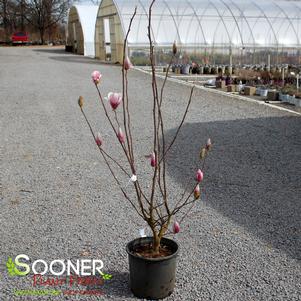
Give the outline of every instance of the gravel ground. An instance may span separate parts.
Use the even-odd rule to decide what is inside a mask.
[[[94,127],[102,133],[106,144],[116,157],[120,153],[109,144],[112,134],[97,103],[97,95],[90,78],[91,71],[98,69],[104,74],[101,88],[104,93],[120,89],[120,67],[102,64],[94,60],[66,53],[57,48],[41,49],[16,47],[12,48],[0,48],[1,154],[0,270],[0,300],[135,300],[128,287],[128,267],[125,243],[138,236],[138,229],[144,226],[119,192],[101,159],[77,105],[78,95],[85,97],[85,109]],[[167,300],[218,300],[222,301],[249,300],[301,300],[301,242],[300,180],[301,176],[301,118],[292,114],[263,106],[195,90],[192,106],[178,141],[170,154],[168,162],[168,179],[171,188],[170,197],[175,200],[195,171],[199,148],[210,136],[214,144],[205,172],[205,191],[189,222],[182,226],[182,232],[175,237],[182,248],[178,263],[176,290]],[[27,254],[32,260],[44,259],[48,262],[55,259],[99,258],[104,261],[105,270],[113,275],[113,279],[105,283],[103,296],[41,297],[14,297],[14,289],[32,289],[32,277],[8,277],[5,265],[7,258],[22,253]],[[132,70],[130,92],[134,123],[135,147],[138,153],[139,168],[138,177],[146,176],[150,167],[143,157],[151,151],[151,94],[149,76]],[[171,140],[184,108],[190,88],[168,82],[165,99],[166,135]],[[120,177],[125,186],[128,180]]]

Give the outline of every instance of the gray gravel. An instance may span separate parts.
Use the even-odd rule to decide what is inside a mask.
[[[77,101],[79,95],[84,95],[86,112],[93,121],[93,126],[103,134],[106,146],[118,157],[119,152],[110,145],[112,134],[97,103],[97,95],[90,78],[91,71],[98,69],[104,74],[101,88],[104,93],[120,89],[120,67],[103,65],[94,60],[66,53],[60,49],[50,48],[37,49],[17,47],[13,48],[0,48],[0,115],[1,129],[0,236],[1,240],[0,259],[0,300],[135,300],[128,288],[128,267],[125,243],[138,236],[138,229],[144,226],[119,192],[101,159],[78,108]],[[249,300],[301,300],[301,273],[300,269],[301,249],[301,207],[300,203],[301,159],[301,119],[293,114],[200,91],[195,91],[194,101],[178,141],[170,154],[168,164],[168,179],[171,189],[170,198],[176,200],[188,180],[194,174],[200,145],[210,136],[215,146],[206,164],[204,193],[189,222],[182,226],[182,231],[176,238],[181,248],[177,273],[177,284],[174,294],[165,300],[218,300],[222,301]],[[50,261],[54,259],[101,258],[104,262],[106,271],[113,274],[113,279],[105,284],[103,297],[13,297],[13,289],[32,289],[32,277],[9,277],[4,266],[7,258],[24,252],[34,260],[41,258]],[[135,147],[139,154],[139,178],[147,175],[149,167],[143,156],[151,151],[151,103],[150,76],[131,70],[131,95],[134,123]],[[168,82],[166,93],[166,134],[171,140],[187,99],[190,88]]]

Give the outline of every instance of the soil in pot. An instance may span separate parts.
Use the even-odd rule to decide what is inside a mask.
[[[163,245],[160,246],[159,254],[153,254],[152,249],[152,243],[147,243],[149,244],[141,245],[137,246],[133,248],[133,253],[138,256],[140,257],[147,258],[160,258],[172,255],[173,251],[172,249],[167,246]]]
[[[133,293],[136,297],[154,300],[162,299],[170,295],[174,291],[176,268],[176,259],[178,252],[178,246],[176,242],[166,238],[162,238],[160,252],[158,256],[153,256],[151,251],[152,241],[152,237],[145,237],[134,240],[127,245],[127,252],[129,256],[130,278],[130,286]]]

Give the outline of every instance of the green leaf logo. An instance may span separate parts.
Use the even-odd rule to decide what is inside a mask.
[[[6,265],[8,272],[10,276],[21,276],[22,274],[22,272],[21,272],[16,268],[14,263],[11,257],[9,257],[6,263]]]
[[[113,276],[110,274],[106,274],[105,272],[102,276],[103,279],[106,280],[110,280]]]
[[[16,275],[14,270],[15,268],[14,262],[13,262],[11,257],[9,257],[6,263],[6,265],[8,272],[10,276],[14,276]]]
[[[107,274],[102,272],[100,272],[101,275],[104,280],[110,280],[113,276],[111,274]]]

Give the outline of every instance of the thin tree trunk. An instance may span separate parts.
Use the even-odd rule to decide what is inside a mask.
[[[21,0],[20,5],[20,9],[21,25],[21,31],[23,32],[25,31],[24,20],[24,0]]]
[[[154,231],[153,234],[153,252],[155,255],[159,254],[160,250],[160,244],[161,240],[158,234]]]
[[[7,14],[7,0],[3,0],[3,23],[5,38],[5,42],[9,42],[9,30],[8,25],[9,25]]]
[[[45,43],[44,38],[44,28],[40,28],[39,33],[40,31],[40,34],[41,44],[44,45],[44,41]]]

